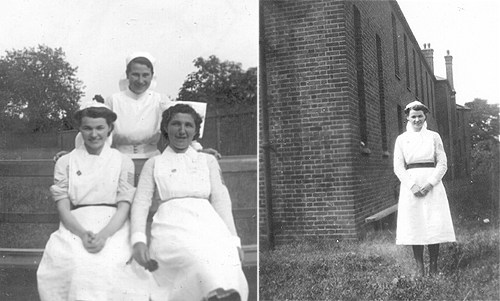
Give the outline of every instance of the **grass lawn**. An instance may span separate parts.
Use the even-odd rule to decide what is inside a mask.
[[[302,242],[277,247],[274,251],[260,250],[260,300],[500,300],[499,271],[499,232],[498,209],[492,210],[491,206],[485,206],[485,199],[481,197],[485,188],[479,185],[458,188],[454,194],[452,211],[457,239],[456,243],[441,244],[439,262],[439,276],[418,278],[413,278],[414,262],[411,247],[395,245],[395,230],[386,230],[369,234],[362,242],[349,241],[317,243]],[[425,259],[428,267],[428,256],[426,247]],[[489,219],[489,223],[484,222],[485,217]]]

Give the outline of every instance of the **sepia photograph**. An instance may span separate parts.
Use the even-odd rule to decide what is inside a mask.
[[[258,215],[257,211],[258,129],[257,91],[258,43],[258,0],[118,1],[6,0],[1,2],[6,12],[0,21],[0,285],[0,300],[41,301],[72,300],[258,300]]]

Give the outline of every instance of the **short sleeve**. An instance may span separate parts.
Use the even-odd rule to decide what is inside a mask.
[[[135,172],[134,174],[135,169],[133,161],[128,157],[122,154],[121,153],[122,159],[122,165],[120,173],[116,202],[125,201],[131,203],[134,197],[135,191],[134,182]]]
[[[110,96],[106,98],[104,102],[105,105],[113,111],[113,98],[114,97]]]
[[[53,199],[56,202],[63,199],[69,199],[68,188],[69,160],[70,155],[65,155],[57,160],[54,170],[54,184],[50,187],[50,191]]]

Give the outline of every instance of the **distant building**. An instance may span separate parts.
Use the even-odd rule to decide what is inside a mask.
[[[468,176],[470,167],[468,161],[470,150],[467,143],[466,108],[455,104],[451,55],[446,55],[447,79],[436,77],[433,71],[433,51],[428,44],[420,48],[398,4],[394,1],[347,1],[341,0],[281,1],[263,0],[261,4],[261,88],[261,119],[261,139],[269,138],[269,143],[262,141],[260,177],[260,213],[261,237],[265,238],[268,229],[272,230],[277,244],[298,239],[356,239],[363,235],[367,228],[365,218],[397,203],[396,196],[399,182],[393,172],[392,154],[396,137],[405,130],[404,106],[416,99],[429,106],[428,128],[441,133],[449,162],[448,177]],[[267,149],[270,155],[270,166],[265,165]],[[267,224],[268,211],[273,223]],[[272,210],[266,209],[266,202],[272,205]],[[268,122],[268,132],[263,125]]]

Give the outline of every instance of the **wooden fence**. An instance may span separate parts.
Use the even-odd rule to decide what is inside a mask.
[[[224,158],[219,161],[225,181],[231,196],[233,204],[233,212],[238,232],[242,240],[245,252],[245,266],[255,266],[257,262],[257,163],[256,156],[233,156]],[[27,179],[41,180],[42,188],[47,190],[52,181],[54,164],[51,160],[2,160],[0,164],[0,181],[7,180],[26,183]],[[28,210],[14,209],[27,207],[12,203],[11,196],[7,191],[0,191],[0,228],[8,224],[59,224],[59,218],[54,206],[50,207],[47,212],[35,212]],[[16,248],[9,247],[9,241],[3,240],[0,244],[0,266],[35,264],[35,266],[39,261],[44,248]],[[139,175],[145,160],[134,160],[136,167],[136,180]],[[21,201],[29,205],[33,200],[25,200]],[[50,233],[46,233],[47,240]],[[151,216],[155,212],[149,212]],[[28,194],[30,198],[33,194]]]

